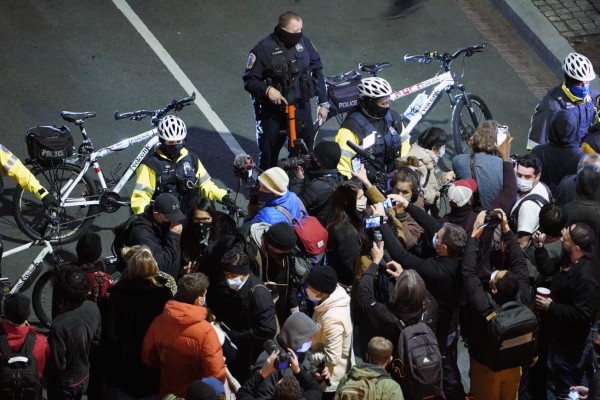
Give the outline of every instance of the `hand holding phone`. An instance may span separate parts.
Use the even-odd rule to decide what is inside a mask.
[[[503,125],[499,125],[497,129],[497,136],[496,145],[501,145],[506,139],[508,135],[508,126]]]

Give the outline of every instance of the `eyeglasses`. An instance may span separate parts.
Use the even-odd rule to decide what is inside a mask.
[[[205,217],[203,218],[195,218],[194,217],[193,222],[198,223],[210,223],[212,222],[212,218],[210,217]]]

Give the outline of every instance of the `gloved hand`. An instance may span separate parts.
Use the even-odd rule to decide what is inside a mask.
[[[237,210],[237,208],[238,208],[236,204],[229,196],[230,195],[226,195],[222,198],[221,203],[229,210]]]
[[[59,207],[60,207],[60,203],[54,195],[50,193],[47,194],[47,195],[42,198],[42,202],[45,208],[49,208],[50,206]]]

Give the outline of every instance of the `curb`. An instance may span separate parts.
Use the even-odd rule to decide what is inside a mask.
[[[569,53],[575,51],[568,42],[530,0],[490,0],[493,5],[500,10],[501,14],[513,25],[518,32],[557,77],[561,80],[563,79],[562,62],[565,56]],[[589,85],[600,91],[600,79],[596,79]],[[600,8],[600,0],[592,0],[595,6]]]

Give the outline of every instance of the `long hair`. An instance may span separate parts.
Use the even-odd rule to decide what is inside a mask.
[[[356,208],[357,194],[361,188],[353,182],[348,181],[339,185],[332,194],[331,199],[331,218],[327,228],[328,231],[334,231],[345,223],[350,223],[358,232],[363,242],[368,239],[364,230],[362,219]]]
[[[136,245],[129,247],[124,247],[122,250],[122,254],[127,264],[127,268],[123,276],[127,279],[144,279],[148,280],[158,287],[159,285],[156,279],[159,270],[156,262],[149,247],[145,245]]]

